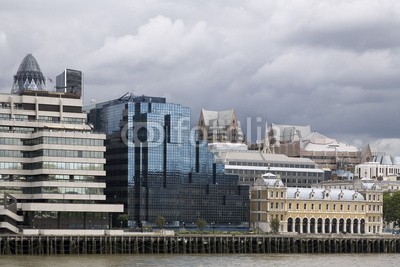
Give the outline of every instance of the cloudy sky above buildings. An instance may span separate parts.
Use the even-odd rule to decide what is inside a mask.
[[[139,95],[164,96],[170,102],[179,103],[192,108],[193,117],[196,121],[201,108],[216,110],[235,108],[244,129],[250,117],[254,129],[257,117],[268,118],[269,122],[284,124],[311,125],[313,129],[328,136],[360,146],[369,142],[374,149],[400,155],[400,143],[397,139],[400,131],[400,2],[383,0],[335,1],[310,0],[276,1],[254,0],[209,0],[161,0],[77,1],[26,0],[12,1],[0,0],[0,93],[10,93],[13,78],[23,57],[32,52],[41,67],[44,75],[53,79],[66,68],[80,69],[85,72],[85,103],[95,100],[99,102],[120,96],[129,91]],[[55,85],[48,82],[47,86],[50,90]]]

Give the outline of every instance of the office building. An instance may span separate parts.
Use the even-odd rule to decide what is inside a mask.
[[[19,94],[26,90],[37,91],[46,90],[46,80],[42,73],[39,65],[35,59],[32,54],[27,54],[22,61],[14,78],[13,85],[11,93],[15,94]]]
[[[82,71],[70,69],[65,69],[61,74],[56,77],[56,91],[68,94],[72,94],[80,97],[83,93],[83,75]]]
[[[110,213],[123,212],[122,205],[105,204],[104,190],[106,185],[103,181],[105,174],[104,168],[105,160],[104,156],[105,148],[104,143],[105,135],[93,132],[86,122],[86,114],[82,113],[82,101],[80,97],[62,93],[44,91],[44,77],[34,57],[30,53],[23,60],[17,73],[14,77],[13,94],[0,94],[0,186],[3,196],[0,201],[0,231],[17,233],[27,228],[54,229],[110,229]],[[27,83],[21,83],[25,79]]]
[[[321,182],[325,180],[329,180],[331,172],[327,170],[320,169],[316,163],[309,159],[305,158],[295,158],[280,154],[262,153],[264,152],[251,150],[247,151],[240,150],[232,151],[225,150],[216,154],[217,161],[224,164],[224,170],[226,174],[231,174],[239,175],[239,180],[241,184],[252,185],[263,173],[270,172],[280,177],[285,185],[289,187],[311,187],[312,184]]]
[[[109,202],[124,203],[125,211],[128,215],[130,227],[153,225],[158,215],[164,216],[169,225],[177,227],[190,226],[195,227],[196,220],[200,218],[215,226],[240,225],[248,222],[249,210],[248,186],[238,185],[238,177],[224,174],[223,165],[213,162],[213,154],[208,151],[206,143],[196,142],[195,133],[190,130],[190,108],[177,104],[167,103],[165,98],[142,96],[135,96],[131,94],[127,94],[121,98],[97,104],[89,112],[88,116],[95,129],[107,133],[106,145],[107,197]]]

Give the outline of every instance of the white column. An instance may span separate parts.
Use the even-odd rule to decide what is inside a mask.
[[[354,228],[353,224],[353,220],[351,220],[350,227],[350,233],[353,233],[353,226]],[[346,222],[346,224],[347,224],[347,223]]]
[[[362,233],[361,232],[361,222],[359,219],[357,226],[358,234]]]
[[[310,233],[310,221],[307,221],[307,233]]]
[[[325,220],[322,220],[322,224],[321,227],[322,225],[321,229],[321,233],[325,233]]]

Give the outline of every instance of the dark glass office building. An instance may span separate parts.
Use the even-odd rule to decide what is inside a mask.
[[[238,176],[224,174],[224,166],[219,163],[214,163],[213,154],[207,150],[207,146],[194,140],[195,132],[191,130],[190,116],[191,109],[178,104],[166,103],[166,98],[126,95],[117,99],[95,105],[88,113],[89,122],[98,130],[106,133],[106,178],[107,186],[105,192],[109,202],[123,203],[131,226],[152,224],[158,215],[163,216],[169,224],[176,226],[192,224],[199,218],[203,218],[209,223],[216,226],[229,225],[246,225],[249,219],[249,186],[238,185]]]
[[[61,74],[56,77],[56,91],[59,92],[75,95],[80,97],[83,93],[83,75],[82,71],[70,69],[65,69]]]

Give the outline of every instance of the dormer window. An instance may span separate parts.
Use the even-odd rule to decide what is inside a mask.
[[[324,199],[329,199],[330,197],[330,191],[331,190],[327,189],[325,191],[324,189],[323,196]]]

